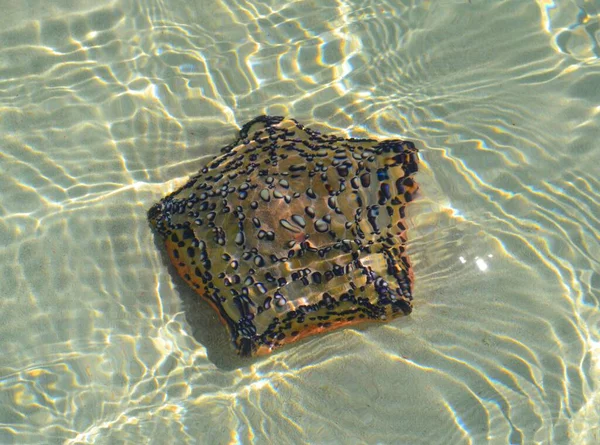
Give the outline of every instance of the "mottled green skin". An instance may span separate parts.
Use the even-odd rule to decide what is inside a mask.
[[[412,312],[412,272],[405,251],[404,208],[418,188],[411,176],[417,171],[417,150],[411,142],[396,140],[383,141],[341,138],[312,131],[291,119],[262,116],[245,125],[236,141],[227,147],[184,186],[152,207],[148,214],[151,224],[165,240],[167,251],[182,278],[217,310],[223,322],[228,326],[235,348],[243,355],[265,354],[277,347],[311,334],[366,320],[383,321]]]

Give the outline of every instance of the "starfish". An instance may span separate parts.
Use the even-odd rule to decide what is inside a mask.
[[[149,210],[148,218],[156,233],[164,239],[166,250],[179,275],[214,308],[230,332],[234,348],[243,356],[261,355],[310,335],[366,321],[386,321],[412,312],[412,269],[406,253],[405,205],[413,199],[418,187],[413,178],[418,169],[417,150],[412,142],[400,140],[349,139],[314,131],[289,118],[260,116],[243,126],[236,141],[224,148],[180,189],[162,199]]]

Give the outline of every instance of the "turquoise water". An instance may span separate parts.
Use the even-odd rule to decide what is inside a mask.
[[[0,25],[0,444],[46,443],[385,444],[600,444],[600,331],[600,150],[600,4],[592,1],[265,1],[3,1]],[[146,221],[146,210],[231,140],[240,126],[262,113],[291,116],[312,127],[346,136],[410,139],[421,148],[420,198],[408,207],[409,251],[415,271],[415,308],[412,316],[369,328],[346,329],[310,339],[265,358],[245,362],[232,355],[225,331],[213,314],[170,274]]]

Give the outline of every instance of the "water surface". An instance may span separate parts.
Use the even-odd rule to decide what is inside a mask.
[[[600,207],[600,127],[600,8],[593,1],[278,1],[33,1],[4,3],[0,20],[0,299],[0,443],[174,443],[465,444],[600,443],[599,377]],[[226,333],[212,313],[169,272],[146,221],[146,210],[233,138],[240,125],[262,113],[292,116],[313,127],[345,136],[412,139],[421,147],[420,197],[409,209],[409,249],[415,272],[415,310],[410,317],[363,329],[347,329],[313,338],[262,359],[243,363],[231,356]]]

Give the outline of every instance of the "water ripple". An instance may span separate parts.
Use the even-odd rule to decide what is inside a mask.
[[[146,0],[111,2],[43,2],[35,7],[6,6],[2,20],[0,61],[0,239],[4,248],[0,268],[0,349],[0,443],[105,443],[154,441],[164,443],[597,443],[600,315],[600,221],[598,167],[598,11],[593,2],[373,1],[202,2]],[[246,362],[231,355],[226,335],[213,312],[169,273],[147,225],[145,214],[150,203],[174,189],[231,138],[240,124],[261,113],[292,115],[310,126],[348,136],[414,139],[421,149],[420,196],[409,208],[409,251],[416,274],[415,311],[410,317],[389,324],[348,329],[309,339],[267,358]]]

